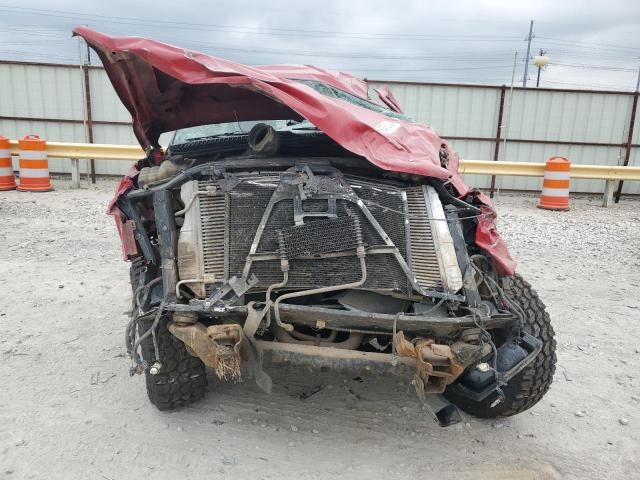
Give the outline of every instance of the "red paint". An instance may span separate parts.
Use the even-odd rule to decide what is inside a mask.
[[[496,226],[496,214],[488,207],[483,207],[483,212],[488,214],[478,218],[475,241],[476,245],[488,253],[492,261],[494,267],[499,275],[514,275],[516,263],[511,257],[507,247],[499,233]]]
[[[120,181],[116,189],[116,194],[109,203],[107,207],[107,213],[114,216],[114,212],[119,211],[117,204],[117,200],[123,195],[133,188],[134,184],[134,178],[138,175],[139,171],[136,164],[134,164]]]
[[[378,95],[380,99],[386,106],[392,110],[399,113],[403,113],[403,112],[398,102],[392,92],[388,86],[383,86],[379,88],[374,90]]]
[[[136,165],[132,165],[128,172],[120,181],[116,189],[116,193],[108,205],[107,209],[107,213],[113,216],[115,221],[116,225],[121,241],[121,246],[123,258],[125,260],[137,255],[138,251],[134,233],[135,226],[133,222],[127,219],[127,218],[117,205],[118,199],[134,187],[134,178],[138,175],[139,171]]]
[[[306,119],[343,147],[364,158],[382,169],[448,180],[461,197],[471,191],[458,172],[459,157],[450,149],[448,168],[440,166],[439,151],[444,141],[428,126],[401,120],[320,93],[296,80],[317,80],[367,101],[367,83],[348,74],[299,65],[276,65],[252,67],[154,41],[135,37],[112,37],[84,27],[77,27],[73,33],[84,38],[100,57],[115,90],[132,116],[134,132],[142,147],[158,148],[157,140],[161,133],[191,126],[232,121],[275,119]],[[484,218],[479,222],[478,233],[482,246],[504,273],[513,273],[513,262],[494,228]],[[400,113],[400,108],[390,91],[384,87],[377,92],[381,100],[393,110]],[[118,197],[133,186],[133,176],[119,186]]]

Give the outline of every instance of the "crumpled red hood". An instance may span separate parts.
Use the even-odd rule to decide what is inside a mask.
[[[346,73],[329,71],[306,65],[275,65],[252,67],[155,41],[136,37],[114,37],[83,27],[76,27],[73,33],[82,37],[98,54],[117,94],[132,116],[134,132],[142,147],[158,147],[158,139],[161,133],[203,124],[251,120],[284,119],[306,119],[347,150],[361,156],[382,169],[449,180],[461,197],[471,191],[458,172],[459,157],[448,147],[448,164],[446,168],[441,167],[439,151],[446,143],[428,126],[397,119],[342,100],[324,95],[297,80],[316,80],[363,99],[368,100],[368,88],[365,82]],[[502,273],[513,273],[514,263],[495,228],[494,219],[493,215],[478,217],[477,244],[489,253]],[[401,112],[400,106],[389,89],[377,89],[380,98],[392,111]],[[131,178],[125,178],[121,194],[132,186]],[[490,208],[490,200],[482,194],[479,199]]]
[[[276,65],[252,67],[155,41],[136,37],[112,37],[84,27],[76,27],[73,33],[80,36],[97,52],[118,95],[131,114],[136,137],[143,148],[155,146],[161,133],[191,126],[239,120],[290,119],[305,118],[343,147],[365,158],[382,169],[418,174],[443,179],[450,178],[459,193],[464,194],[469,190],[458,173],[458,157],[451,151],[447,170],[440,166],[439,151],[444,142],[430,127],[393,118],[318,92],[296,80],[317,80],[366,100],[368,87],[365,82],[350,75],[302,65]],[[394,110],[400,109],[391,93],[383,89],[378,92],[382,100]]]

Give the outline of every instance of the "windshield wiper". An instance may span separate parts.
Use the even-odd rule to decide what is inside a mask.
[[[234,132],[228,132],[219,134],[211,135],[196,137],[188,138],[179,143],[185,143],[193,141],[202,140],[213,138],[215,138],[231,136],[246,135],[248,133],[241,131],[238,131]]]

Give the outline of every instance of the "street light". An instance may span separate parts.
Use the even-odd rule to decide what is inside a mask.
[[[538,69],[536,87],[539,87],[540,77],[541,70],[548,64],[550,63],[550,58],[546,54],[547,52],[541,49],[538,56],[537,54],[534,58],[534,64]]]

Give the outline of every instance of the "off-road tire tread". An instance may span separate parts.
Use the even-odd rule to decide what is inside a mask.
[[[457,395],[446,395],[461,409],[475,416],[483,418],[495,418],[512,416],[527,410],[540,401],[549,389],[552,383],[556,362],[556,350],[555,333],[544,304],[540,299],[536,291],[519,274],[510,277],[510,287],[505,290],[505,294],[522,308],[525,314],[523,330],[539,339],[543,342],[543,348],[531,364],[502,388],[506,398],[492,409],[491,404],[496,399],[496,395],[491,395],[481,402],[477,402]]]
[[[148,367],[145,371],[147,393],[150,400],[161,411],[171,410],[188,405],[204,397],[207,383],[205,366],[200,359],[189,354],[183,342],[170,333],[168,326],[171,317],[164,317],[160,320],[157,330],[157,338],[160,361],[162,366],[158,375],[151,375]],[[141,352],[149,367],[156,361],[152,337],[150,336],[141,343]],[[141,334],[147,330],[153,322],[152,320],[144,324]]]

